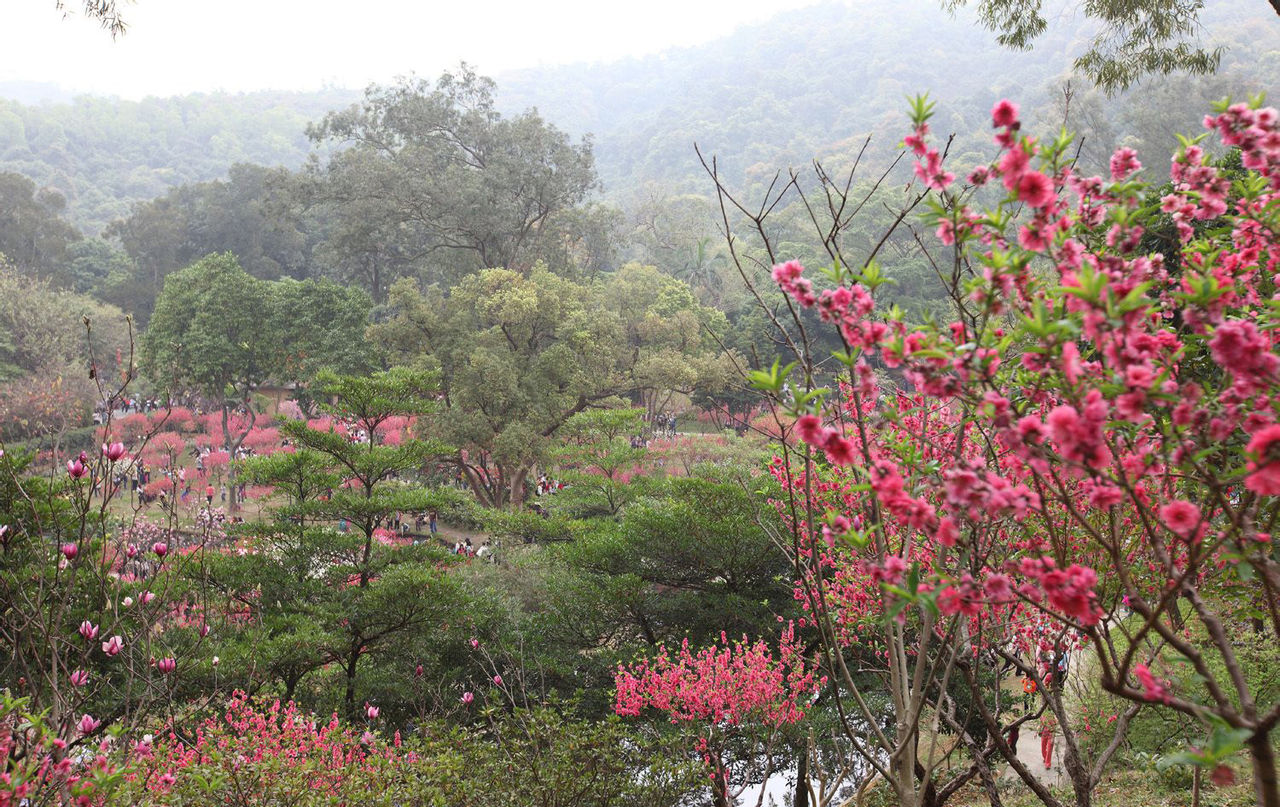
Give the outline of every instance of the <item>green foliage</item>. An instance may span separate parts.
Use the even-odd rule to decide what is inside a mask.
[[[369,89],[362,104],[329,115],[309,132],[315,142],[343,145],[315,175],[317,199],[334,206],[345,224],[330,247],[343,265],[367,260],[371,248],[385,254],[388,246],[371,242],[382,239],[408,245],[408,251],[468,270],[529,265],[538,254],[538,245],[554,215],[577,205],[596,181],[589,141],[576,145],[532,111],[506,119],[493,106],[493,84],[464,65],[458,74],[445,73],[434,85],[422,80]],[[370,291],[380,300],[393,276],[374,277]],[[359,222],[382,227],[373,240]]]
[[[249,391],[269,379],[280,366],[281,339],[278,330],[283,324],[275,320],[268,284],[248,275],[230,253],[209,256],[168,277],[142,344],[142,369],[161,384],[168,381],[193,386],[211,398],[246,397]]]

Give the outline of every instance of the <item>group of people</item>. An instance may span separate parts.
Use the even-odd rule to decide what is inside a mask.
[[[1044,684],[1060,694],[1069,673],[1070,661],[1068,650],[1058,646],[1051,652],[1046,650],[1040,654],[1039,661],[1040,677]],[[1052,709],[1046,704],[1039,719],[1037,732],[1041,742],[1041,758],[1046,771],[1052,770],[1054,742],[1059,728],[1058,720]],[[1023,710],[1030,714],[1037,704],[1037,693],[1040,687],[1035,678],[1024,676],[1020,680],[1023,693]],[[1015,726],[1009,730],[1008,742],[1016,755],[1019,736],[1019,728]]]

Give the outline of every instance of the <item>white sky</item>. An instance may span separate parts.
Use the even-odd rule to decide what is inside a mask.
[[[127,98],[213,90],[310,89],[331,85],[361,88],[371,82],[385,82],[412,71],[429,78],[466,60],[487,76],[534,65],[608,61],[716,39],[741,24],[765,19],[778,11],[812,4],[815,0],[648,0],[642,3],[607,0],[189,0],[121,0],[130,30],[118,40],[79,15],[82,0],[65,0],[71,15],[65,19],[52,0],[0,0],[0,81],[50,82],[70,91],[117,95]]]

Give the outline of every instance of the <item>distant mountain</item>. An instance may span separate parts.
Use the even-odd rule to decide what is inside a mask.
[[[536,106],[546,119],[576,135],[593,134],[605,197],[625,206],[654,183],[666,193],[707,192],[708,184],[693,152],[693,143],[720,157],[730,179],[750,184],[765,180],[778,167],[807,165],[814,156],[837,162],[848,159],[867,134],[875,135],[871,159],[886,158],[906,130],[906,96],[927,91],[939,103],[934,131],[963,133],[951,153],[976,162],[988,153],[989,108],[1002,95],[1019,100],[1032,127],[1055,129],[1064,121],[1086,135],[1085,161],[1100,166],[1112,147],[1124,142],[1167,155],[1175,131],[1196,132],[1209,99],[1280,87],[1280,24],[1264,0],[1216,0],[1202,14],[1207,39],[1230,47],[1219,75],[1205,79],[1159,77],[1117,99],[1106,99],[1077,82],[1069,106],[1061,92],[1073,58],[1086,48],[1092,32],[1079,13],[1052,12],[1053,25],[1029,53],[1005,50],[964,11],[950,17],[936,0],[858,0],[822,3],[738,30],[709,44],[610,63],[534,69],[498,76],[499,101],[507,112]],[[67,103],[49,86],[0,87],[21,101],[0,101],[0,170],[15,170],[64,193],[72,221],[90,233],[127,214],[132,203],[153,198],[174,185],[223,177],[236,161],[298,167],[310,151],[305,124],[360,98],[355,89],[305,93],[201,94],[136,102],[82,96]]]
[[[677,191],[707,187],[692,147],[696,141],[706,154],[717,154],[739,180],[751,176],[754,170],[807,165],[813,157],[844,157],[870,133],[876,136],[881,157],[905,135],[907,96],[927,91],[938,104],[935,131],[980,133],[988,130],[992,102],[1005,95],[1021,103],[1031,125],[1062,125],[1062,90],[1074,58],[1086,49],[1094,29],[1080,14],[1046,3],[1051,26],[1028,53],[1005,49],[963,9],[950,17],[936,0],[858,0],[824,3],[743,28],[708,45],[612,63],[531,70],[501,77],[498,90],[510,109],[536,106],[545,117],[574,133],[594,133],[605,193],[622,200],[649,181],[668,183]],[[1155,78],[1120,98],[1107,100],[1076,82],[1074,129],[1114,142],[1129,137],[1143,142],[1164,125],[1195,133],[1206,107],[1200,99],[1280,87],[1280,26],[1272,9],[1263,0],[1219,0],[1202,15],[1207,40],[1229,46],[1220,75],[1209,79]],[[1134,107],[1159,106],[1153,119]]]
[[[21,172],[43,186],[55,187],[67,198],[70,219],[87,232],[96,234],[111,221],[127,215],[132,203],[157,197],[176,185],[223,178],[232,164],[243,162],[295,168],[303,163],[311,148],[304,131],[308,122],[358,99],[359,93],[347,89],[308,93],[264,92],[245,94],[200,94],[138,101],[82,96],[68,102],[34,105],[0,100],[0,170]]]

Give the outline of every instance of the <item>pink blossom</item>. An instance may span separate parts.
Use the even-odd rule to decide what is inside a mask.
[[[67,472],[73,479],[78,479],[84,476],[87,472],[87,468],[83,462],[79,459],[67,461]]]
[[[1245,481],[1246,488],[1261,495],[1280,495],[1280,423],[1263,428],[1255,433],[1246,448],[1248,476]]]
[[[102,649],[104,653],[111,657],[118,655],[122,651],[124,643],[122,638],[118,635],[113,635],[110,639],[102,643]]]
[[[114,462],[120,460],[126,454],[124,444],[120,442],[116,442],[108,444],[103,444],[102,449],[103,455],[110,461]]]
[[[72,672],[69,677],[70,682],[77,687],[82,687],[88,684],[89,678],[89,673],[81,668]]]
[[[1172,696],[1166,682],[1158,681],[1145,664],[1136,664],[1133,670],[1134,674],[1138,679],[1143,689],[1143,697],[1152,702],[1168,704],[1172,702]]]
[[[1011,578],[1004,574],[992,574],[986,578],[983,584],[984,591],[989,599],[996,602],[1005,602],[1011,599],[1013,590]]]
[[[952,518],[948,516],[940,519],[937,529],[935,533],[935,538],[943,545],[949,547],[955,546],[960,534],[959,530]]]
[[[90,715],[86,713],[81,718],[77,725],[79,730],[82,735],[88,735],[97,729],[102,723]]]
[[[157,669],[163,674],[170,674],[174,672],[176,668],[176,659],[172,657],[161,658],[157,663]]]
[[[1017,192],[1019,200],[1035,208],[1045,207],[1055,201],[1056,197],[1051,180],[1045,175],[1039,171],[1029,170],[1020,175],[1017,182]]]
[[[493,683],[498,686],[501,686],[503,682],[501,675],[495,675],[493,678]]]
[[[823,449],[828,459],[835,465],[851,465],[855,459],[854,445],[850,440],[833,434],[823,445]]]
[[[468,705],[472,703],[474,699],[473,693],[469,691],[463,693],[461,697],[461,702]]]
[[[1194,504],[1184,500],[1174,500],[1162,506],[1159,512],[1160,518],[1171,531],[1184,538],[1189,538],[1196,532],[1201,520],[1201,510]]]
[[[164,557],[168,552],[168,547],[166,542],[158,541],[151,546],[153,552],[159,557]]]
[[[823,440],[824,435],[821,420],[817,415],[811,414],[805,414],[798,418],[796,422],[797,432],[802,440],[812,445],[821,445]]]
[[[1142,169],[1142,164],[1138,161],[1136,152],[1132,148],[1124,147],[1114,152],[1110,159],[1110,171],[1113,180],[1118,182],[1125,180],[1134,173]]]
[[[379,707],[366,703],[366,709],[365,709],[368,719],[373,720],[378,718],[380,711]]]
[[[69,561],[75,559],[78,553],[78,546],[74,543],[66,543],[61,546],[61,554]]]
[[[99,631],[98,627],[86,619],[80,625],[78,630],[81,636],[86,640],[92,640],[97,637]]]
[[[1002,99],[993,106],[992,113],[993,128],[1014,127],[1018,125],[1019,108],[1017,104],[1007,99]]]

